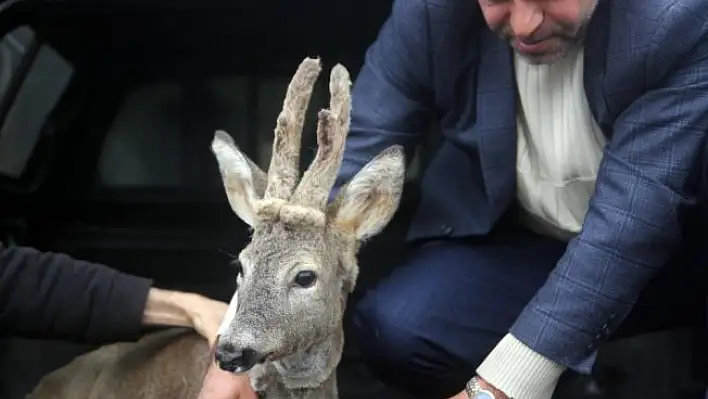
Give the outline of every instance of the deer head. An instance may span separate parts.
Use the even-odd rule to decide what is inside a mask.
[[[261,362],[272,361],[281,373],[291,375],[293,388],[312,386],[323,382],[340,360],[342,339],[332,341],[331,336],[341,335],[341,325],[347,296],[354,288],[358,272],[356,253],[362,241],[380,232],[388,223],[398,207],[404,179],[405,165],[403,149],[399,146],[389,147],[369,162],[342,188],[334,201],[328,205],[328,198],[341,163],[350,122],[351,102],[349,72],[339,64],[332,69],[329,82],[330,106],[318,113],[317,139],[318,147],[314,160],[299,180],[299,162],[302,128],[313,88],[321,69],[319,60],[306,58],[300,65],[290,83],[276,124],[272,155],[267,174],[238,149],[230,137],[224,132],[216,132],[211,148],[217,160],[228,200],[233,211],[253,229],[251,241],[238,256],[242,272],[239,278],[237,295],[232,302],[233,317],[229,319],[218,340],[216,358],[222,369],[234,372],[246,372]]]

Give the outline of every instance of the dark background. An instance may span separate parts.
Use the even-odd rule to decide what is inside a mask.
[[[289,78],[304,56],[321,56],[326,68],[340,61],[356,76],[366,51],[389,12],[392,0],[203,1],[199,2],[115,1],[68,1],[23,2],[0,11],[0,30],[10,33],[0,41],[0,241],[66,253],[156,280],[158,286],[199,292],[223,300],[230,299],[235,277],[224,252],[237,253],[246,241],[246,226],[230,212],[209,147],[215,129],[225,129],[255,161],[265,168],[269,160],[272,130]],[[597,375],[605,392],[587,379],[567,378],[557,396],[564,398],[696,398],[704,382],[703,330],[664,332],[615,342],[602,350]],[[21,398],[41,376],[89,348],[75,344],[7,338],[0,340],[0,398]],[[361,257],[362,274],[353,301],[391,270],[405,250],[401,240],[416,203],[415,179],[437,146],[434,130],[409,167],[409,182],[400,211],[384,233],[365,247]],[[370,377],[357,358],[356,342],[349,340],[340,372],[343,398],[396,398]],[[326,79],[321,79],[314,95],[309,122],[303,135],[303,167],[314,156],[313,113],[327,103]]]

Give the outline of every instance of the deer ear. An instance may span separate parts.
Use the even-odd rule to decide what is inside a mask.
[[[266,183],[266,174],[252,161],[239,151],[232,138],[225,131],[216,131],[211,147],[217,160],[219,169],[230,206],[240,219],[253,228],[255,221],[255,204],[257,199],[262,197]]]
[[[336,201],[332,204],[333,222],[338,229],[354,235],[360,240],[368,238],[377,234],[384,229],[395,213],[398,207],[403,187],[405,175],[405,155],[402,146],[392,146],[383,151],[359,171],[341,190]]]

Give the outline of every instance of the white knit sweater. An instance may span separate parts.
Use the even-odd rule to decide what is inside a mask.
[[[516,54],[515,65],[519,102],[517,118],[518,130],[517,171],[517,197],[522,209],[521,216],[522,223],[536,232],[566,240],[580,231],[594,187],[605,140],[590,111],[583,87],[583,50],[578,49],[552,65],[532,65]],[[514,399],[550,399],[564,367],[534,352],[508,333],[477,370],[479,375]]]

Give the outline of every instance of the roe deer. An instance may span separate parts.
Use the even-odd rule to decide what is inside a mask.
[[[277,120],[272,156],[267,174],[237,148],[230,136],[220,131],[215,134],[211,149],[217,159],[228,201],[233,211],[253,229],[251,240],[238,257],[241,267],[237,291],[232,300],[216,344],[215,359],[220,368],[237,373],[248,373],[254,388],[260,396],[270,399],[336,399],[338,395],[335,370],[340,360],[344,342],[342,320],[348,294],[353,291],[358,273],[356,254],[362,241],[380,232],[388,223],[398,207],[404,180],[405,164],[403,148],[399,146],[390,146],[369,162],[341,189],[333,202],[328,201],[342,158],[350,121],[351,101],[349,72],[337,64],[330,73],[330,107],[318,113],[317,139],[318,147],[315,158],[298,183],[301,132],[313,88],[321,70],[319,59],[306,58],[299,66],[288,87],[282,110]],[[106,346],[78,358],[66,366],[46,376],[30,397],[34,399],[76,398],[101,399],[196,398],[210,357],[206,342],[183,330],[169,330],[146,336],[136,343],[120,343]]]

